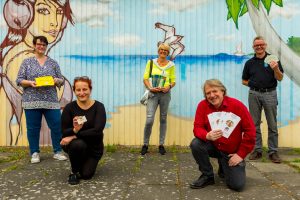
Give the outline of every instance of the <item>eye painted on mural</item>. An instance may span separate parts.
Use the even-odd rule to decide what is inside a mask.
[[[49,15],[50,13],[48,9],[46,8],[39,8],[38,7],[37,12],[44,15]]]
[[[56,13],[59,15],[63,15],[64,14],[63,9],[59,8],[58,8]]]

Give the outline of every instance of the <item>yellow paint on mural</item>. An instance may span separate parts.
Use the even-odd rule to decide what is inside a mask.
[[[109,119],[107,123],[109,123],[111,127],[104,130],[104,136],[105,144],[111,144],[134,145],[142,145],[143,141],[144,130],[144,126],[146,118],[146,107],[139,104],[130,106],[119,107],[117,113],[111,113],[111,119]],[[167,119],[168,121],[166,137],[165,145],[180,145],[185,146],[189,144],[193,137],[193,119],[185,119],[173,116],[169,114]],[[159,108],[156,113],[155,120],[153,125],[152,132],[150,139],[150,145],[157,145],[159,142]]]

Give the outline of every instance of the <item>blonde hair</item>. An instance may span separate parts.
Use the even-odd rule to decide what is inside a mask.
[[[169,45],[165,43],[161,43],[160,45],[159,43],[158,50],[163,49],[168,50],[169,53],[170,51],[170,46]]]
[[[223,90],[224,94],[225,97],[227,89],[226,88],[220,80],[216,79],[208,79],[210,80],[206,80],[203,86],[203,93],[205,98],[206,98],[205,91],[205,87],[207,86],[220,88],[222,92]]]

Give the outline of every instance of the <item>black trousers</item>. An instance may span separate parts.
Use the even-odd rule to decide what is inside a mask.
[[[82,179],[88,179],[92,178],[96,170],[98,163],[101,158],[98,159],[92,156],[90,150],[89,152],[88,144],[83,140],[78,138],[73,140],[67,145],[62,147],[65,152],[68,153],[71,165],[72,171],[74,173],[80,173]]]
[[[225,177],[225,181],[228,187],[233,190],[240,191],[244,188],[245,184],[246,174],[245,169],[245,165],[246,165],[244,160],[236,166],[229,166],[228,162],[230,157],[226,154],[216,149],[212,142],[206,142],[198,138],[194,138],[191,143],[190,146],[193,156],[197,163],[202,174],[209,177],[214,177],[213,168],[210,162],[209,157],[213,157],[218,159],[219,167],[222,167]]]

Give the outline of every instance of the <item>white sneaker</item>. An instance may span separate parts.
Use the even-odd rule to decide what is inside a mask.
[[[62,152],[59,152],[55,153],[53,157],[54,159],[62,161],[67,160],[67,158]]]
[[[38,152],[34,152],[31,157],[31,163],[39,163],[40,161],[40,157]]]

